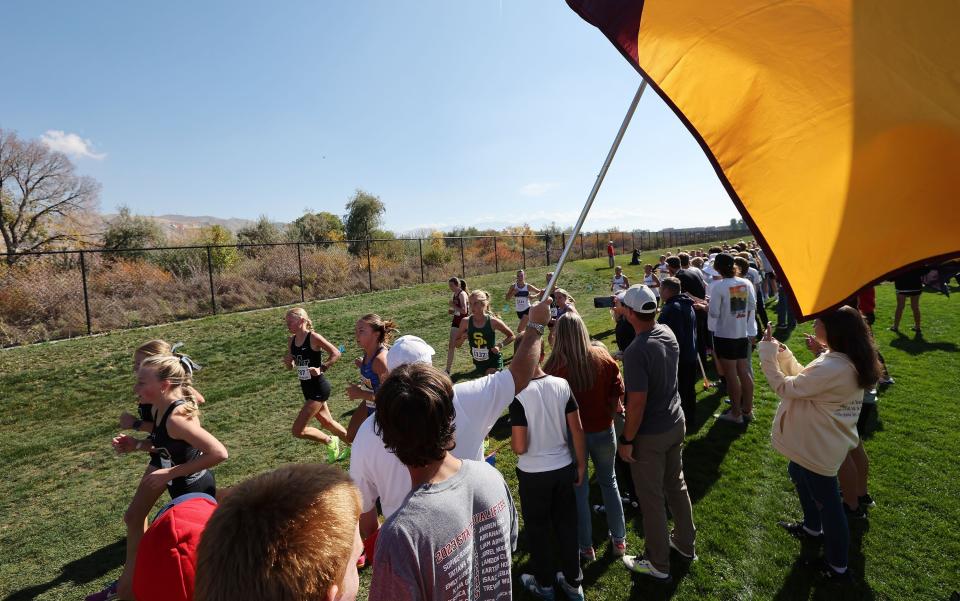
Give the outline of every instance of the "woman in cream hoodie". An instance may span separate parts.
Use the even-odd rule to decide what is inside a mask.
[[[847,570],[849,533],[838,485],[837,473],[848,452],[857,446],[859,439],[856,427],[865,388],[870,388],[879,379],[880,369],[876,352],[866,324],[858,311],[846,306],[816,319],[814,326],[815,338],[828,349],[805,367],[798,362],[790,350],[773,338],[769,323],[759,349],[762,369],[771,387],[781,399],[772,428],[772,446],[789,460],[788,471],[796,487],[804,517],[802,523],[780,523],[791,535],[802,539],[823,540],[825,560],[823,572],[827,578],[843,580],[851,578]]]

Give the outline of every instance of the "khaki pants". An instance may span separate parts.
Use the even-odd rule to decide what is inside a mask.
[[[635,441],[631,471],[642,514],[646,548],[645,556],[657,570],[666,573],[670,571],[670,553],[669,540],[672,535],[675,544],[682,552],[690,555],[694,553],[695,529],[692,517],[692,507],[682,469],[682,447],[686,426],[681,422],[667,432],[653,435],[638,435]],[[674,529],[672,534],[668,529],[665,501],[674,519]]]

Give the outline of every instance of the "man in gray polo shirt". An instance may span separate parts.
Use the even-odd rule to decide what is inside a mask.
[[[643,518],[645,552],[643,556],[625,556],[622,561],[631,570],[662,582],[670,582],[670,548],[687,560],[694,560],[695,527],[693,523],[691,503],[683,475],[681,453],[685,432],[685,424],[678,393],[677,374],[679,351],[678,343],[671,329],[655,322],[657,300],[652,291],[644,285],[634,285],[627,290],[621,302],[626,307],[624,314],[636,332],[636,337],[623,353],[626,415],[624,431],[618,440],[618,455],[630,466]],[[665,501],[674,519],[674,529],[672,534],[668,529]]]

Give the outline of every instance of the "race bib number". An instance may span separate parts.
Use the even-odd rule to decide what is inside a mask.
[[[520,312],[526,310],[530,305],[529,301],[529,297],[523,296],[524,297],[518,296],[515,299],[515,303],[516,311]]]
[[[472,348],[472,354],[474,361],[486,361],[489,359],[490,355],[489,349],[485,348]]]
[[[550,310],[552,318],[556,318],[558,313],[558,308],[555,306],[551,306]]]

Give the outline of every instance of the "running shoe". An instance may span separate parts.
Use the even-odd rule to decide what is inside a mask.
[[[744,422],[743,416],[737,417],[733,416],[732,412],[725,412],[717,416],[717,421],[724,421],[738,425],[742,425]]]
[[[844,585],[853,583],[853,576],[851,570],[848,568],[842,572],[839,572],[830,565],[825,560],[821,559],[810,565],[815,568],[820,576],[826,581],[835,584]]]
[[[340,439],[336,436],[332,436],[326,444],[327,454],[327,463],[334,463],[339,460],[341,450],[340,447]]]
[[[626,543],[625,539],[621,539],[610,537],[611,548],[614,556],[619,557],[624,557],[626,550]]]
[[[666,583],[672,581],[670,574],[659,571],[646,559],[642,556],[637,556],[625,555],[622,559],[623,564],[631,571],[651,578],[656,581]]]
[[[853,519],[857,520],[866,519],[867,517],[866,511],[864,507],[858,504],[858,505],[855,509],[850,507],[845,503],[843,503],[844,510],[848,519]]]
[[[525,573],[520,575],[520,580],[525,590],[540,599],[550,600],[551,601],[555,599],[554,589],[552,586],[544,587],[540,586],[533,575]]]
[[[879,381],[879,384],[888,386],[894,384],[895,380],[891,377],[888,375],[884,377]]]
[[[777,524],[789,534],[797,539],[804,540],[818,541],[822,540],[822,533],[812,533],[804,526],[803,522],[793,522],[779,521]]]
[[[570,601],[585,601],[585,597],[582,585],[573,586],[567,582],[562,572],[557,572],[557,581],[565,594]]]
[[[858,498],[858,502],[861,507],[871,508],[876,506],[876,502],[872,498],[868,492]]]
[[[596,561],[596,554],[595,550],[592,546],[585,548],[580,548],[579,552],[581,561]]]

